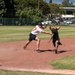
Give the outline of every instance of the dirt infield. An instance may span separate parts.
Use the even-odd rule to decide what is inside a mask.
[[[46,69],[50,70],[48,69],[53,69],[53,68],[49,63],[53,60],[66,56],[73,55],[75,55],[75,38],[71,38],[67,39],[68,38],[62,38],[61,41],[63,45],[59,47],[58,51],[58,55],[57,53],[56,55],[53,49],[54,49],[52,42],[48,43],[47,44],[48,40],[42,40],[41,43],[40,47],[41,51],[40,53],[36,51],[36,42],[34,41],[30,43],[26,50],[23,49],[24,44],[25,46],[25,41],[10,42],[8,42],[0,43],[0,62],[2,65],[0,68],[6,68],[4,67],[15,68],[30,69],[39,69],[37,70],[41,69],[46,70]]]

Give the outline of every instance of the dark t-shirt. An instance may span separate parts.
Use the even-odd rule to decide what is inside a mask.
[[[59,38],[58,29],[56,28],[57,29],[53,29],[51,30],[53,34],[53,40],[59,40]]]

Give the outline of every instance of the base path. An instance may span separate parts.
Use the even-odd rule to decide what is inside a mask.
[[[23,45],[24,46],[26,41],[22,41],[10,42],[6,42],[0,43],[0,62],[2,65],[1,67],[0,65],[0,69],[13,70],[18,70],[29,71],[33,71],[31,70],[38,72],[42,72],[40,71],[44,72],[53,73],[53,72],[58,73],[58,72],[62,74],[64,73],[64,74],[68,73],[71,74],[73,73],[75,75],[75,69],[74,71],[72,70],[54,70],[52,66],[50,64],[52,60],[55,60],[62,57],[73,55],[75,55],[75,38],[71,38],[67,39],[68,38],[62,38],[61,41],[63,45],[60,46],[58,50],[58,54],[55,54],[55,53],[53,49],[54,49],[52,42],[48,43],[47,44],[48,40],[42,40],[40,46],[41,52],[37,52],[36,49],[36,42],[34,41],[30,43],[26,50],[23,49]],[[66,73],[63,72],[67,71],[66,72]]]

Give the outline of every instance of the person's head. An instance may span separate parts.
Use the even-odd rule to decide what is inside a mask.
[[[46,25],[42,25],[42,29],[45,29],[47,26]]]
[[[38,23],[38,27],[39,25],[41,28],[42,24],[43,23]]]
[[[48,26],[47,25],[45,22],[42,26],[42,29],[44,29]]]
[[[44,29],[48,26],[47,25],[40,23],[38,24],[40,28]]]
[[[49,27],[50,31],[51,30],[55,28],[52,26]]]

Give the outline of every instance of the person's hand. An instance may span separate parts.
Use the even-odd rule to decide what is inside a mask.
[[[51,35],[52,35],[52,33],[48,33]]]

